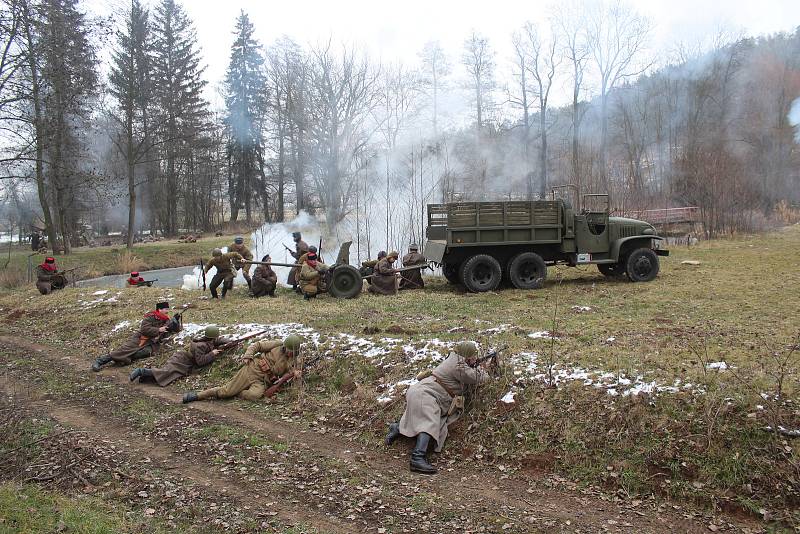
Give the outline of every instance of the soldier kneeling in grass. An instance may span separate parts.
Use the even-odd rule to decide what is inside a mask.
[[[223,399],[237,396],[245,400],[255,401],[261,398],[269,385],[292,369],[296,378],[300,377],[302,367],[298,365],[297,359],[302,341],[298,335],[290,335],[283,341],[260,341],[250,345],[243,356],[244,364],[228,383],[220,387],[216,387],[197,392],[191,391],[186,393],[183,398],[183,404],[199,400],[218,399]]]
[[[220,337],[219,327],[211,325],[205,328],[204,335],[193,339],[188,349],[178,351],[172,356],[167,361],[161,368],[150,369],[146,368],[134,368],[129,377],[131,382],[139,378],[141,383],[154,382],[163,388],[178,379],[189,375],[195,370],[210,364],[214,362],[228,344],[232,344],[235,340]]]
[[[409,470],[432,475],[438,471],[427,461],[427,451],[431,438],[435,443],[435,451],[440,453],[448,434],[448,425],[459,419],[463,412],[464,404],[464,394],[468,386],[482,385],[490,378],[487,372],[478,365],[478,351],[474,342],[460,342],[443,362],[434,369],[431,375],[410,386],[406,394],[406,407],[400,422],[390,423],[390,429],[385,439],[385,444],[390,445],[401,435],[416,438],[416,444],[411,454]]]

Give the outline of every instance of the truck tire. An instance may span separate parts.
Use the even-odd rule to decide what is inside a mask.
[[[657,275],[659,271],[659,261],[657,256],[652,250],[645,248],[640,248],[631,252],[628,256],[626,262],[626,272],[629,279],[634,282],[643,282],[652,281]]]
[[[444,276],[450,284],[456,285],[460,283],[459,274],[459,264],[452,264],[444,263],[442,266],[442,272]]]
[[[502,270],[500,264],[494,257],[484,254],[478,254],[467,259],[460,267],[460,280],[468,291],[477,293],[495,290],[500,284],[502,277]]]
[[[329,294],[337,298],[353,298],[357,296],[362,292],[363,282],[360,272],[356,267],[349,265],[339,265],[334,268],[328,289]]]
[[[508,278],[513,286],[518,289],[538,289],[542,287],[547,275],[547,267],[541,256],[532,252],[527,252],[516,255],[509,261],[507,272]]]
[[[622,262],[610,264],[597,264],[598,271],[602,274],[607,277],[618,277],[624,275],[625,271],[624,260]]]

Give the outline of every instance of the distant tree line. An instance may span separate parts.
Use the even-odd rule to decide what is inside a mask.
[[[724,38],[694,48],[684,47],[655,62],[647,47],[651,23],[624,4],[614,1],[583,10],[568,2],[554,11],[547,24],[524,23],[511,37],[513,60],[499,64],[491,42],[476,30],[466,37],[462,52],[446,51],[434,40],[423,47],[417,65],[379,64],[357,48],[331,40],[307,47],[285,36],[263,46],[248,15],[242,11],[233,27],[229,64],[222,85],[222,108],[214,109],[208,101],[203,61],[192,22],[177,0],[158,0],[151,8],[132,0],[114,22],[91,17],[82,11],[77,0],[0,0],[0,166],[5,216],[18,225],[24,217],[45,230],[51,243],[67,252],[80,241],[80,224],[113,219],[126,229],[130,247],[137,229],[146,228],[172,237],[182,231],[209,231],[230,223],[252,225],[285,220],[304,210],[319,215],[331,233],[346,231],[364,254],[424,239],[425,205],[432,202],[502,198],[544,198],[553,185],[574,184],[580,193],[609,192],[617,212],[686,205],[699,206],[708,235],[759,229],[777,207],[800,203],[800,155],[787,114],[800,95],[800,31],[759,38]],[[108,46],[111,65],[102,70],[98,58]],[[453,100],[466,104],[454,112]]]

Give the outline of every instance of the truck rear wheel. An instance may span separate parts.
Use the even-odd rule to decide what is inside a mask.
[[[495,290],[500,284],[502,277],[502,270],[500,264],[494,257],[484,254],[478,254],[467,259],[460,267],[460,279],[468,291],[473,292],[483,292]]]
[[[514,287],[520,289],[537,289],[542,287],[547,275],[547,267],[542,257],[535,253],[531,252],[524,252],[512,258],[508,265],[508,277]]]
[[[616,277],[621,276],[625,273],[625,269],[624,262],[619,263],[603,264],[597,264],[598,271],[605,276],[610,277]]]
[[[340,265],[335,267],[332,274],[328,291],[331,295],[337,298],[354,298],[362,292],[363,282],[360,272],[356,267],[349,265]]]
[[[456,285],[460,282],[459,275],[459,264],[452,264],[444,263],[442,266],[442,271],[444,276],[449,283]]]
[[[626,263],[626,270],[628,278],[634,282],[641,282],[652,281],[657,275],[659,271],[659,263],[657,255],[651,249],[641,248],[635,250],[628,255]]]

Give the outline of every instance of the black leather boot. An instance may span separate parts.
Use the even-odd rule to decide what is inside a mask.
[[[142,373],[143,369],[141,368],[134,368],[132,372],[129,375],[129,381],[133,382],[134,381],[142,376]]]
[[[144,382],[154,377],[151,369],[143,368],[136,368],[130,373],[129,378],[132,383],[136,378],[140,378],[140,382]]]
[[[399,429],[399,423],[394,422],[389,425],[389,431],[385,438],[385,445],[389,446],[401,435]]]
[[[107,364],[112,361],[111,355],[107,354],[106,355],[98,357],[94,362],[91,367],[92,371],[99,372],[103,366]]]
[[[198,396],[196,392],[192,391],[188,391],[190,392],[185,393],[182,400],[182,403],[186,404],[187,403],[193,402],[198,400]]]
[[[417,435],[417,439],[415,447],[411,452],[410,469],[413,472],[417,472],[425,474],[433,474],[437,473],[437,469],[428,462],[427,457],[427,450],[431,435],[423,432]]]

